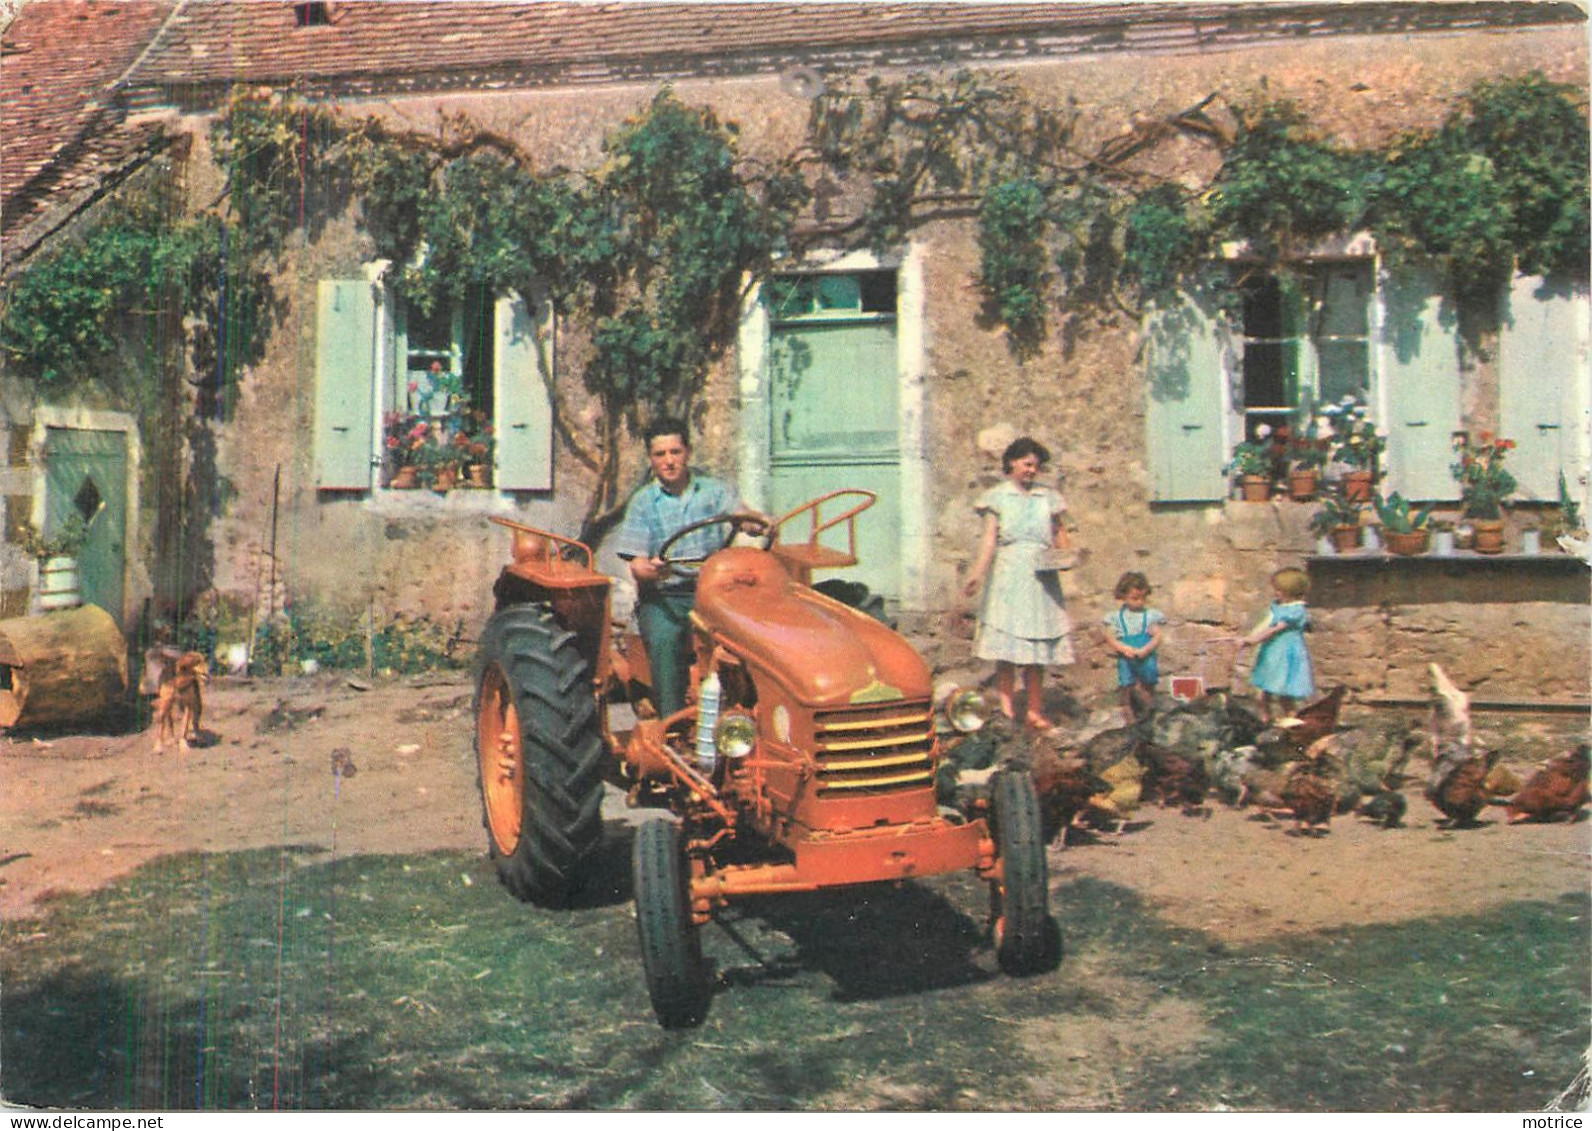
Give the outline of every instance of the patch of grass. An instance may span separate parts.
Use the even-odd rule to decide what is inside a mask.
[[[703,1027],[678,1034],[658,1029],[648,1007],[629,899],[626,843],[613,843],[583,904],[555,912],[516,903],[477,854],[331,859],[317,847],[163,858],[111,890],[56,901],[40,920],[2,925],[0,1048],[5,1099],[22,1104],[101,1109],[1033,1109],[1062,1104],[1093,1109],[1504,1110],[1540,1108],[1568,1082],[1588,1041],[1587,899],[1513,906],[1493,914],[1332,933],[1238,950],[1160,922],[1131,891],[1089,879],[1064,886],[1058,905],[1067,948],[1056,972],[1020,981],[998,975],[984,932],[985,891],[974,878],[745,902],[704,934],[720,987]],[[1131,1024],[1155,1030],[1168,1002],[1198,1021],[1188,1033],[1118,1040]]]

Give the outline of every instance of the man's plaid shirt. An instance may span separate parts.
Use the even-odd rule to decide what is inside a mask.
[[[671,535],[691,523],[723,513],[733,513],[743,508],[735,490],[723,482],[693,469],[685,489],[677,496],[666,491],[656,479],[651,479],[632,496],[615,537],[615,553],[623,559],[654,556]],[[730,531],[727,525],[715,525],[695,532],[676,543],[670,553],[682,557],[705,557],[721,548]],[[694,589],[697,572],[693,569],[676,569],[672,575],[656,586],[662,592],[689,592]]]

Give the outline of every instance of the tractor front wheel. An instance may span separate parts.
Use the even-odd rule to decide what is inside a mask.
[[[579,883],[581,870],[600,845],[603,747],[592,683],[572,633],[560,628],[549,609],[534,605],[504,607],[492,616],[483,632],[477,668],[476,753],[489,851],[503,884],[518,898],[552,906],[566,905]]]
[[[638,828],[633,855],[633,874],[638,930],[649,994],[657,1019],[665,1029],[696,1027],[706,1015],[711,993],[698,930],[692,921],[687,865],[678,826],[669,820],[652,820]]]
[[[1055,932],[1048,911],[1048,872],[1039,803],[1032,781],[1027,772],[1006,770],[995,778],[993,820],[1002,876],[992,889],[992,911],[997,958],[1003,971],[1020,977],[1040,972],[1048,966],[1055,948]]]

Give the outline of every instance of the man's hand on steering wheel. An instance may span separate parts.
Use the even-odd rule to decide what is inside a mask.
[[[751,512],[738,512],[717,515],[691,523],[678,530],[664,542],[652,559],[666,570],[678,566],[700,565],[709,555],[693,557],[674,556],[670,552],[677,542],[687,535],[701,529],[721,524],[729,525],[731,529],[723,544],[727,546],[735,533],[743,531],[764,538],[763,549],[771,544],[771,524],[767,516]]]

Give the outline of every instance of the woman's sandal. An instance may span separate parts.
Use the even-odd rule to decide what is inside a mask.
[[[1030,711],[1025,717],[1025,723],[1032,730],[1043,733],[1053,729],[1053,724],[1043,716]]]

